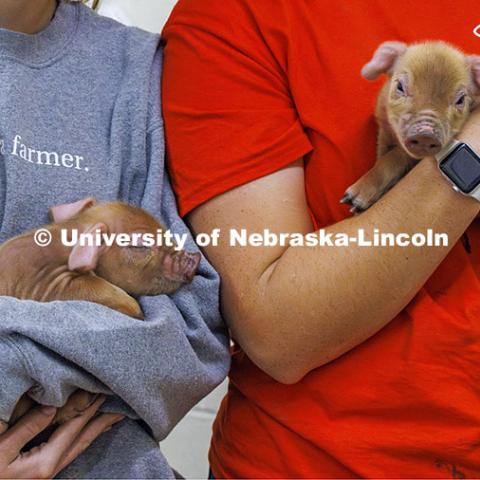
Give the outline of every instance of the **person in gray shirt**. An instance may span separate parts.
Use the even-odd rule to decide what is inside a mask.
[[[146,320],[142,322],[97,304],[77,301],[41,303],[0,296],[0,478],[161,478],[174,478],[174,473],[157,447],[186,412],[225,378],[229,365],[229,339],[219,312],[219,277],[203,257],[193,282],[169,296],[143,297],[140,301]],[[101,17],[80,3],[51,0],[1,0],[0,11],[0,242],[48,222],[48,207],[92,196],[101,201],[120,200],[144,208],[168,225],[173,232],[186,235],[188,251],[199,251],[178,213],[164,164],[164,143],[160,99],[161,50],[158,36]],[[50,424],[58,408],[79,388],[103,396],[82,414],[56,430],[44,445],[23,453],[28,441]],[[26,393],[43,407],[34,408],[8,429],[8,422],[20,397]]]

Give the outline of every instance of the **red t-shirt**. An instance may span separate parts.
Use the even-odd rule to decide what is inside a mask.
[[[165,30],[164,108],[170,169],[182,214],[230,189],[277,170],[303,156],[306,161],[306,188],[309,205],[319,228],[348,217],[348,209],[338,203],[345,189],[368,170],[375,160],[376,126],[373,114],[375,99],[383,81],[367,82],[358,73],[380,43],[388,39],[409,42],[439,38],[453,43],[470,53],[480,53],[480,38],[472,32],[480,22],[479,0],[337,0],[180,0]],[[280,385],[257,368],[239,349],[234,353],[229,390],[215,423],[210,459],[215,477],[377,477],[400,478],[480,476],[480,297],[479,268],[480,231],[476,225],[469,230],[473,252],[469,255],[459,242],[407,308],[375,336],[333,362],[308,374],[298,385]]]

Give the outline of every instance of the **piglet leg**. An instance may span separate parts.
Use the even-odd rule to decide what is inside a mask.
[[[348,188],[340,202],[352,205],[351,212],[355,213],[363,211],[367,209],[372,205],[401,179],[418,161],[408,156],[404,150],[399,147],[396,147],[380,157],[372,168],[355,183]]]
[[[83,300],[101,304],[129,316],[139,319],[144,318],[141,308],[137,301],[123,290],[104,279],[97,276],[90,271],[89,273],[81,274],[72,279],[68,284],[64,286],[54,294],[54,298],[49,298],[45,301],[60,300]]]

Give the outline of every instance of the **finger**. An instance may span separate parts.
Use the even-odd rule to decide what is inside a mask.
[[[72,419],[60,426],[54,431],[49,440],[40,450],[36,455],[41,455],[42,464],[53,469],[58,465],[65,454],[70,448],[77,437],[97,412],[105,400],[105,396],[101,396],[81,415]]]
[[[85,390],[78,390],[69,398],[67,402],[63,407],[59,409],[53,423],[57,423],[61,424],[81,414],[89,407],[93,404],[98,397],[98,395],[84,391]]]
[[[6,422],[0,421],[0,435],[5,432],[8,428],[8,424]]]
[[[103,414],[93,419],[89,423],[79,435],[70,448],[61,460],[56,470],[55,475],[56,475],[64,469],[86,450],[101,434],[109,430],[115,424],[124,419],[124,415],[114,414]]]
[[[21,398],[17,404],[11,417],[9,422],[11,426],[14,424],[30,410],[37,404],[26,394],[21,397]]]
[[[25,415],[12,427],[5,432],[0,439],[0,448],[5,454],[4,458],[11,463],[18,455],[21,449],[41,432],[51,424],[57,410],[53,407],[42,406],[34,409]]]
[[[96,415],[100,407],[107,398],[102,394],[96,401],[81,414],[77,417],[73,418],[57,428],[51,436],[47,446],[51,446],[51,448],[58,448],[59,446],[63,448],[63,453],[69,448],[75,439],[92,418]]]

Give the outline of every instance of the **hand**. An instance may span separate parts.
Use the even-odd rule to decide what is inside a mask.
[[[80,415],[68,421],[56,429],[47,442],[27,452],[22,452],[23,448],[40,433],[50,426],[57,412],[54,407],[36,407],[21,418],[16,424],[9,428],[6,424],[0,421],[0,479],[18,479],[35,478],[48,479],[52,478],[79,456],[96,438],[116,423],[123,419],[123,415],[113,414],[103,414],[95,416],[105,397],[102,396],[98,399]]]

